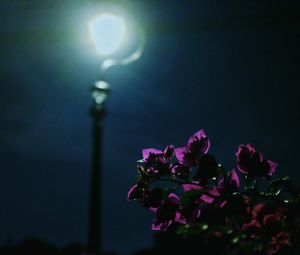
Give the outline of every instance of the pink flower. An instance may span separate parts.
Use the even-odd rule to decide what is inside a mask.
[[[198,165],[197,164],[202,156],[205,155],[208,151],[210,146],[210,142],[204,131],[205,130],[200,129],[202,130],[197,131],[189,140],[187,145],[184,147],[176,148],[175,151],[176,158],[182,163],[183,163],[190,166]]]
[[[162,201],[161,205],[157,208],[156,212],[156,216],[153,222],[152,226],[152,230],[158,230],[162,231],[167,230],[172,223],[176,221],[178,222],[179,218],[180,218],[178,214],[179,211],[180,201],[177,195],[173,193],[170,193],[166,199]]]
[[[143,161],[145,164],[146,172],[152,176],[156,177],[157,176],[161,176],[169,174],[171,171],[171,163],[168,161],[173,157],[174,153],[174,146],[172,145],[168,145],[164,151],[163,151],[153,148],[148,148],[143,150],[142,153],[143,157]]]
[[[254,147],[252,145],[248,144],[246,145],[240,145],[237,152],[236,151],[237,163],[238,169],[243,173],[248,175],[262,177],[268,177],[272,176],[274,172],[275,172],[277,167],[277,163],[275,163],[272,161],[264,159],[262,154],[256,151]]]

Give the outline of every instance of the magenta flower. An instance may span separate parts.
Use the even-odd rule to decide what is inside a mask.
[[[201,190],[203,191],[202,193],[201,192],[197,198],[197,196],[195,197],[194,198],[193,204],[198,206],[201,203],[211,204],[212,203],[216,200],[214,199],[220,196],[220,195],[219,191],[218,191],[216,186],[211,187],[209,188],[205,187],[205,188],[199,185],[199,182],[194,181],[193,183],[185,184],[182,185],[183,190],[186,192],[193,190]],[[203,195],[203,193],[204,192],[207,192],[205,193]]]
[[[209,204],[213,203],[215,199],[216,198],[210,195],[204,194],[202,196],[201,194],[200,201],[207,203],[208,204]]]
[[[218,176],[218,165],[216,161],[214,156],[207,154],[205,155],[203,155],[198,161],[198,167],[194,177],[194,179],[201,182],[202,181],[206,182],[207,180]]]
[[[167,230],[170,225],[178,219],[180,218],[178,214],[180,206],[180,201],[177,195],[173,193],[170,193],[167,198],[168,199],[162,200],[162,201],[161,205],[157,208],[156,212],[156,216],[153,222],[152,226],[152,230],[158,230],[162,231]]]
[[[172,234],[177,233],[184,238],[182,243],[184,250],[180,248],[180,252],[191,254],[190,250],[195,247],[197,251],[209,250],[211,254],[254,254],[267,255],[299,254],[299,247],[300,227],[299,223],[300,207],[300,189],[288,177],[272,179],[278,164],[266,159],[250,144],[240,145],[236,153],[236,161],[238,169],[229,171],[217,162],[214,156],[208,152],[210,145],[210,141],[203,130],[200,130],[190,137],[186,145],[175,149],[172,144],[163,149],[150,148],[142,150],[143,158],[138,163],[137,171],[138,176],[134,184],[127,193],[128,200],[137,200],[140,205],[149,209],[155,215],[152,224],[152,230],[168,231]],[[243,186],[238,174],[238,170],[245,175]],[[157,253],[164,254],[158,248]],[[191,247],[188,251],[185,247]],[[174,248],[173,243],[169,244]]]
[[[167,146],[163,152],[163,155],[166,160],[171,160],[173,158],[175,151],[174,146],[172,145],[168,145],[170,146]]]
[[[142,153],[143,157],[143,160],[146,162],[154,162],[158,160],[158,159],[167,161],[168,160],[172,159],[172,158],[174,155],[174,146],[172,145],[170,145],[166,147],[164,151],[153,148],[151,148],[143,149]]]
[[[235,170],[232,170],[228,172],[227,175],[222,177],[219,182],[217,188],[220,193],[230,192],[234,192],[235,191],[239,188],[240,184],[240,181],[238,176]]]
[[[204,131],[202,129],[197,132],[189,139],[188,144],[184,147],[176,148],[175,151],[176,158],[182,163],[192,166],[197,165],[202,156],[205,155],[208,151],[210,146],[210,142]]]
[[[192,190],[199,190],[204,188],[200,186],[198,182],[192,182],[194,183],[183,184],[182,187],[185,192]]]
[[[146,172],[152,176],[160,176],[169,174],[171,171],[171,165],[169,161],[173,156],[174,154],[174,146],[172,145],[168,145],[164,151],[152,148],[144,149],[142,152],[143,157],[143,161],[145,164]]]
[[[251,176],[264,177],[268,177],[272,176],[274,172],[275,172],[277,167],[277,163],[275,163],[269,160],[264,159],[261,153],[257,152],[253,146],[249,144],[245,145],[240,145],[237,152],[236,151],[237,163],[238,169],[243,173]]]
[[[217,199],[218,199],[220,208],[224,207],[227,203],[227,198],[226,194],[231,194],[237,191],[240,185],[240,181],[238,176],[234,170],[231,171],[226,174],[228,175],[222,176],[217,185],[210,187],[207,194],[203,194],[200,198],[200,200],[208,204],[212,204]]]
[[[143,160],[148,163],[153,163],[157,162],[158,159],[162,159],[163,153],[162,151],[157,149],[151,148],[146,148],[148,149],[143,149],[142,153],[143,157]]]

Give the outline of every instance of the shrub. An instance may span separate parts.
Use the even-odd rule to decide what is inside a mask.
[[[172,144],[162,150],[151,148],[142,150],[143,157],[137,164],[138,177],[128,193],[128,200],[137,200],[142,206],[150,209],[155,215],[152,225],[154,231],[176,232],[180,239],[183,250],[204,249],[210,250],[212,254],[259,254],[264,255],[287,254],[300,254],[300,190],[289,177],[273,179],[273,175],[277,168],[277,163],[267,159],[250,144],[240,145],[235,154],[237,169],[228,171],[209,153],[210,141],[203,129],[192,135],[184,147],[175,148]]]

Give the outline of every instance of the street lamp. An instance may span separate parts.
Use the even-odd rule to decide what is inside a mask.
[[[88,25],[90,34],[97,52],[98,52],[102,61],[100,71],[100,80],[94,83],[91,89],[91,96],[93,100],[93,104],[91,108],[91,114],[93,121],[93,139],[92,158],[91,181],[90,199],[88,225],[88,241],[87,248],[89,253],[98,254],[102,251],[101,246],[101,201],[101,169],[102,165],[101,150],[103,120],[106,112],[104,104],[110,91],[110,87],[105,78],[107,69],[116,65],[127,65],[138,59],[142,55],[144,44],[144,38],[141,29],[138,29],[140,35],[138,47],[128,56],[124,58],[115,58],[114,55],[119,49],[126,35],[127,27],[124,18],[110,12],[105,13],[101,13],[92,19]]]
[[[126,30],[126,26],[125,22],[123,18],[111,13],[105,13],[98,16],[92,20],[89,24],[89,30],[96,48],[97,52],[101,55],[108,56],[114,53],[120,46],[125,34]]]

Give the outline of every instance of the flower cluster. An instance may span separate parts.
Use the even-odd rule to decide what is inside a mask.
[[[218,163],[213,155],[209,154],[210,141],[203,129],[192,135],[184,147],[175,148],[172,144],[162,150],[151,148],[142,150],[143,159],[139,160],[137,168],[139,175],[134,184],[128,192],[128,200],[136,200],[143,206],[154,212],[155,216],[152,225],[152,229],[162,231],[176,229],[177,233],[186,238],[193,236],[199,236],[202,241],[208,243],[213,240],[223,244],[222,254],[260,254],[264,255],[287,254],[300,254],[300,191],[288,177],[271,180],[277,168],[277,164],[267,159],[250,144],[240,145],[236,152],[236,160],[237,170],[226,171],[224,167]],[[261,181],[265,187],[261,189]]]

